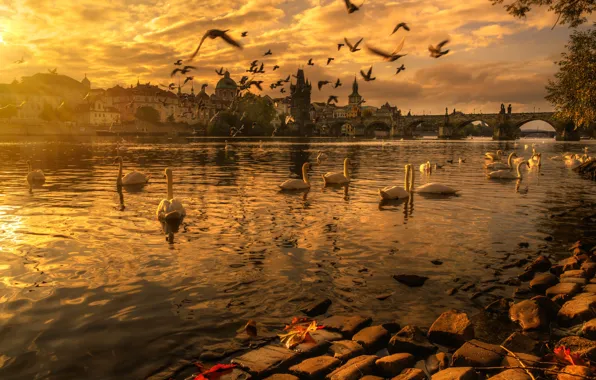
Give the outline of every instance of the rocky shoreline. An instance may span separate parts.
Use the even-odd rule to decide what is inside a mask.
[[[552,379],[563,380],[596,379],[596,248],[578,242],[569,247],[569,257],[554,263],[542,254],[528,264],[518,276],[507,280],[510,284],[518,286],[514,293],[514,299],[500,298],[487,305],[479,316],[470,317],[465,312],[450,310],[444,311],[428,329],[412,325],[401,326],[396,322],[375,324],[372,318],[357,316],[329,316],[314,323],[319,329],[311,332],[306,340],[287,348],[276,336],[260,337],[255,324],[247,324],[246,332],[258,342],[250,352],[218,355],[205,352],[200,358],[202,362],[223,363],[223,370],[213,372],[203,369],[183,378],[202,380],[246,380],[250,379],[283,380],[423,380],[467,380],[484,379],[501,380]],[[303,308],[302,312],[310,317],[320,316],[326,313],[330,301],[323,300]],[[511,267],[524,266],[524,262],[503,265]]]

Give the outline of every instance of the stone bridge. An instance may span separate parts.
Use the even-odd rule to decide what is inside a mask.
[[[493,128],[493,140],[508,140],[520,137],[520,127],[528,122],[538,120],[550,124],[556,131],[558,140],[579,140],[579,135],[574,130],[573,124],[560,121],[554,117],[554,112],[538,112],[512,113],[506,112],[483,114],[465,114],[460,111],[443,115],[413,115],[393,117],[389,115],[353,118],[349,119],[345,118],[331,119],[319,121],[315,125],[321,130],[327,130],[329,135],[340,136],[347,126],[351,127],[354,135],[366,137],[383,136],[398,138],[412,138],[424,129],[435,131],[440,139],[457,139],[464,138],[464,127],[474,122],[481,122]]]

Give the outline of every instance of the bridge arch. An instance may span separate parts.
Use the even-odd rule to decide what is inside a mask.
[[[368,124],[365,129],[365,135],[368,137],[389,137],[391,130],[391,126],[385,122],[380,120],[376,120]]]
[[[546,135],[550,137],[555,137],[557,134],[557,130],[555,126],[551,121],[542,119],[529,119],[516,123],[515,128],[520,130],[521,136],[532,136],[537,137]],[[543,126],[539,129],[538,124],[535,129],[528,125],[532,123],[534,122],[548,125],[548,127]],[[524,129],[521,128],[527,126],[530,128]]]
[[[474,119],[470,119],[459,122],[455,125],[455,130],[461,135],[465,137],[469,135],[476,136],[493,136],[493,128],[495,127],[483,119]],[[474,124],[478,122],[480,124]]]

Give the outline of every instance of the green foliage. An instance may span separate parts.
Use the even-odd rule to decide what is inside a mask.
[[[135,117],[139,120],[151,123],[158,123],[160,120],[160,116],[159,112],[155,109],[151,107],[147,106],[143,106],[145,107],[140,107],[136,110]]]
[[[56,119],[56,115],[54,109],[49,104],[45,103],[42,110],[39,115],[39,119],[40,118],[45,121],[52,121]]]
[[[519,18],[524,18],[527,13],[531,11],[533,6],[540,7],[545,6],[550,11],[555,13],[558,17],[556,23],[564,24],[568,24],[572,27],[577,27],[587,21],[587,16],[596,11],[596,4],[594,0],[516,0],[505,5],[505,9],[512,15]],[[494,5],[499,4],[503,4],[505,0],[491,0]]]
[[[237,126],[238,122],[238,118],[235,114],[230,111],[221,111],[213,118],[213,122],[210,122],[207,129],[207,134],[211,136],[229,136],[231,128]]]
[[[558,62],[559,70],[554,80],[549,80],[546,99],[555,106],[557,117],[563,120],[572,120],[577,127],[589,127],[591,123],[596,122],[596,29],[592,28],[586,31],[575,31],[570,37],[570,41],[566,46],[569,51],[562,53],[562,59]]]
[[[273,104],[265,98],[251,93],[246,93],[244,96],[238,99],[238,114],[242,115],[244,112],[246,116],[242,121],[244,127],[243,134],[248,135],[271,135],[273,128],[270,122],[276,117],[276,113]]]

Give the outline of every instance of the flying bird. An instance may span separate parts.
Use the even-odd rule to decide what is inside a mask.
[[[194,77],[192,76],[190,76],[186,78],[183,84],[184,86],[187,82],[192,81],[194,80]]]
[[[214,71],[219,75],[222,76],[224,75],[224,69],[222,66],[219,71],[217,70]]]
[[[57,109],[61,109],[65,104],[65,101],[60,102],[62,103],[57,107]]]
[[[366,101],[367,100],[363,99],[359,101],[358,104],[359,106],[363,104],[364,103],[366,103]]]
[[[282,87],[280,91],[281,93],[285,93],[286,92],[285,88]]]
[[[371,66],[366,74],[361,70],[360,69],[360,73],[364,80],[368,82],[368,81],[372,81],[376,79],[376,77],[371,77],[372,75],[372,66]]]
[[[202,45],[206,38],[214,39],[218,38],[222,39],[229,44],[239,49],[243,48],[241,44],[240,44],[230,37],[227,33],[230,29],[226,30],[211,29],[206,32],[203,36],[197,48],[190,57],[190,61],[197,55]]]
[[[359,6],[357,6],[354,4],[349,0],[344,0],[348,13],[350,14],[354,12],[359,10],[359,8],[365,3],[363,3]]]
[[[254,85],[255,86],[261,91],[262,91],[262,86],[260,85],[264,82],[262,81],[251,81],[248,83],[248,87],[250,90],[250,87]]]
[[[390,34],[392,34],[396,33],[399,29],[403,27],[404,30],[409,31],[410,31],[410,29],[408,25],[406,23],[402,22],[398,24],[397,24],[392,33]]]
[[[330,95],[327,102],[328,106],[331,102],[337,103],[338,101],[338,97],[336,96]]]
[[[338,52],[341,48],[342,47],[346,45],[342,43],[339,43],[337,44],[338,48]]]
[[[401,65],[401,66],[396,69],[396,75],[400,73],[402,71],[406,69],[404,64]]]
[[[328,81],[318,81],[318,86],[319,92],[323,86],[332,83]]]
[[[19,60],[14,61],[15,64],[21,64],[25,62],[24,57],[23,57]]]
[[[280,68],[280,66],[276,65],[273,66],[273,71],[274,71]]]
[[[84,100],[88,100],[89,99],[91,94],[89,93],[91,92],[88,92],[83,99]]]
[[[307,64],[311,66],[314,66],[314,63],[312,62],[312,58],[310,58]]]
[[[337,88],[343,84],[341,83],[339,77],[334,85],[334,88]]]
[[[289,74],[285,80],[282,80],[286,83],[288,83],[290,80],[291,76]]]
[[[261,63],[261,64],[260,68],[256,71],[254,72],[257,73],[265,73],[264,68],[264,63]]]
[[[263,56],[272,55],[272,53],[270,49],[264,54],[265,55]]]
[[[331,57],[330,56],[327,60],[327,64],[328,66],[331,62],[332,61],[335,59]]]
[[[344,38],[344,40],[346,44],[350,51],[351,52],[355,52],[360,50],[362,49],[358,49],[358,45],[362,42],[363,38],[360,39],[357,43],[353,45],[349,42],[347,38]]]
[[[244,85],[249,78],[248,76],[242,76],[242,78],[240,80],[240,84],[243,85]]]
[[[192,70],[197,68],[193,66],[184,66],[182,69],[178,68],[174,69],[171,74],[171,78],[172,77],[178,72],[180,72],[183,76]]]
[[[429,45],[428,49],[430,53],[430,56],[434,58],[438,58],[442,56],[447,54],[449,51],[449,49],[442,51],[443,46],[449,42],[449,40],[448,39],[441,42],[435,47],[433,45]]]
[[[57,73],[57,68],[53,68],[55,69],[48,69],[49,73],[52,74],[56,75]]]
[[[285,119],[285,123],[286,125],[291,122],[295,122],[295,120],[291,115],[287,115]]]
[[[403,47],[405,39],[403,39],[400,43],[392,53],[388,53],[379,49],[372,47],[367,44],[366,47],[370,52],[376,55],[383,57],[384,60],[389,62],[393,62],[406,55],[407,54],[398,54],[401,50]]]
[[[245,31],[241,33],[241,37],[246,37],[248,33],[249,32]]]
[[[183,61],[179,59],[180,60],[178,60],[173,64],[177,66],[183,65],[182,64]]]

